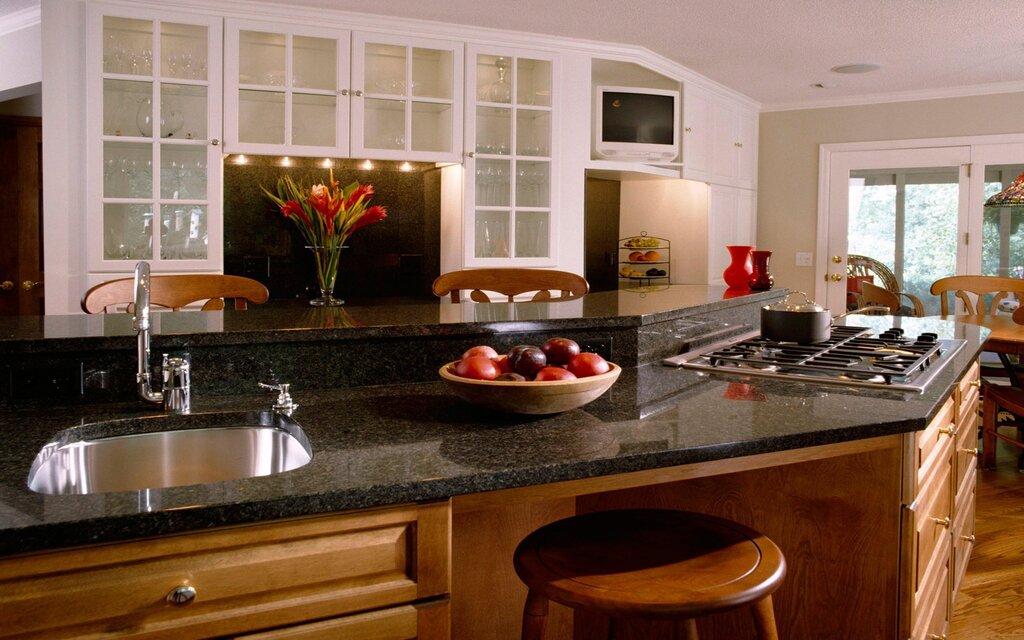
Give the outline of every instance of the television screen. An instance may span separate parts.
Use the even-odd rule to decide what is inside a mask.
[[[603,105],[602,112],[603,116],[601,137],[604,142],[643,143],[672,145],[674,141],[674,97],[669,95],[660,95],[648,93],[634,93],[606,91],[602,97]]]

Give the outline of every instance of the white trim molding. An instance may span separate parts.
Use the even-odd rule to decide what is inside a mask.
[[[8,14],[0,15],[0,36],[40,24],[41,20],[41,8],[38,3],[34,6],[25,8]]]
[[[928,100],[1024,92],[1024,81],[1012,81],[1014,82],[981,84],[955,87],[852,96],[829,98],[819,100],[762,105],[761,113],[867,105]]]

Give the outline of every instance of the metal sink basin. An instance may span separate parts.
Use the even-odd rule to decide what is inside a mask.
[[[196,414],[113,421],[73,428],[59,434],[56,440],[44,446],[32,464],[27,484],[32,491],[47,494],[84,494],[175,487],[271,475],[302,467],[312,460],[312,448],[302,429],[287,416],[270,412],[255,413]]]

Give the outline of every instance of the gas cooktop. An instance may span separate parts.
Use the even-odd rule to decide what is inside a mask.
[[[795,380],[807,382],[922,392],[943,367],[967,342],[961,339],[939,339],[935,333],[923,333],[913,338],[905,336],[903,329],[893,328],[874,336],[868,328],[849,326],[834,326],[829,341],[805,344],[767,340],[756,334],[738,337],[731,341],[706,346],[699,350],[664,359],[664,364],[708,371],[717,371],[744,375]]]

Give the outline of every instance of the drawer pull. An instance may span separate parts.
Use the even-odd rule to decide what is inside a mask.
[[[951,437],[955,434],[955,430],[953,426],[949,425],[950,426],[940,427],[937,430],[941,433],[947,435]]]
[[[928,638],[930,639],[928,640],[947,640],[947,635],[945,634],[929,634]]]
[[[981,380],[979,379],[974,379],[976,380],[972,380],[967,383],[968,385],[976,388],[980,388],[981,386]]]
[[[178,606],[184,606],[194,601],[197,593],[194,587],[187,585],[181,585],[169,592],[166,598],[168,603]]]
[[[965,541],[970,543],[974,543],[975,541],[975,535],[971,534],[973,535],[969,535],[961,536],[961,539]]]
[[[943,526],[943,527],[948,529],[951,525],[951,520],[949,517],[941,518],[934,518],[934,517],[930,519],[932,519],[935,523]]]
[[[969,454],[973,456],[977,456],[979,452],[978,448],[975,448],[971,449],[959,449],[958,451],[961,453],[965,453]]]

